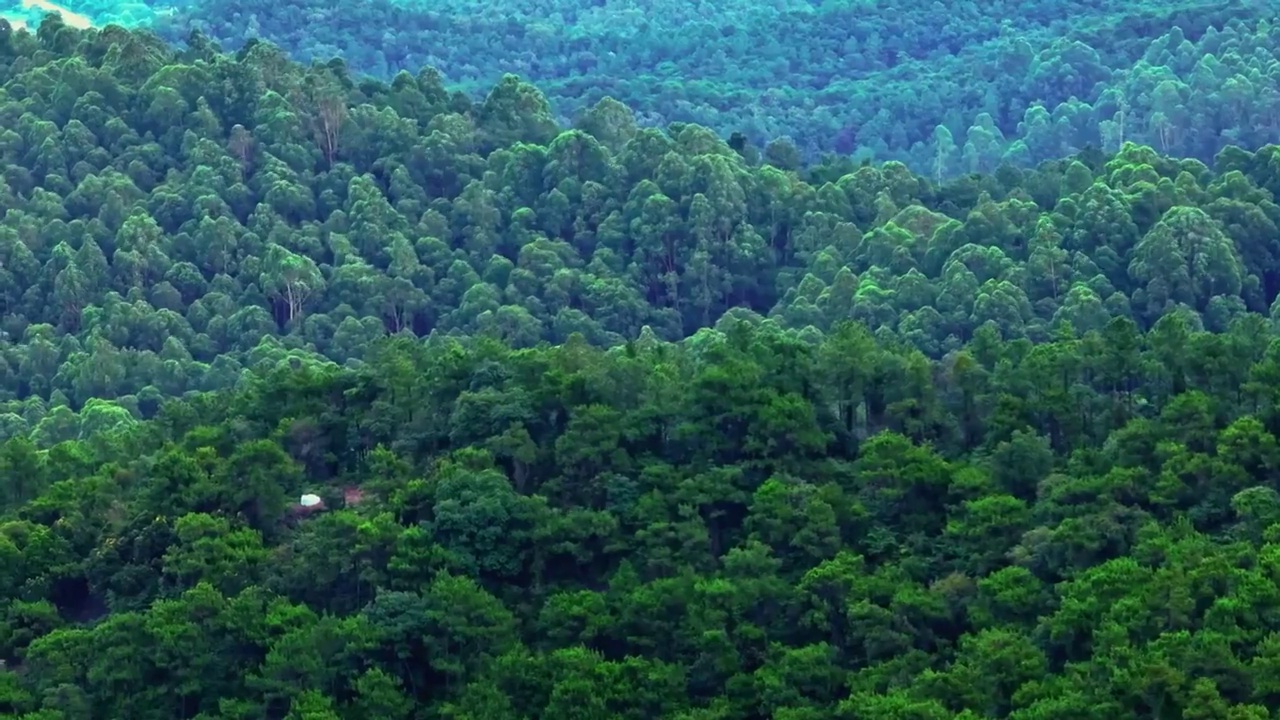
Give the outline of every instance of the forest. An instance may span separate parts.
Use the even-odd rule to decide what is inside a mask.
[[[65,10],[84,21],[150,29],[171,43],[183,46],[193,28],[234,52],[253,39],[270,41],[303,65],[341,57],[351,70],[389,82],[399,71],[439,70],[448,85],[479,101],[508,72],[533,83],[547,96],[555,119],[564,126],[607,96],[632,108],[641,127],[665,127],[672,122],[697,123],[726,138],[737,132],[762,148],[777,140],[774,159],[781,167],[833,153],[877,162],[898,161],[936,181],[972,172],[992,173],[1002,162],[1026,168],[1093,148],[1114,154],[1128,141],[1208,163],[1228,144],[1256,148],[1276,140],[1280,103],[1276,21],[1280,0],[1057,0],[918,3],[899,0],[642,0],[291,0],[267,3],[252,0],[65,0]],[[0,0],[0,15],[36,27],[48,0]]]
[[[26,720],[976,720],[1276,720],[1280,692],[1280,148],[1190,121],[1159,142],[1084,147],[1030,164],[995,157],[977,173],[938,173],[842,153],[811,163],[797,143],[680,121],[655,125],[621,99],[601,96],[566,123],[540,85],[503,73],[479,96],[426,66],[373,78],[336,59],[301,64],[275,44],[253,39],[229,51],[198,30],[176,47],[151,30],[73,27],[50,15],[27,32],[0,20],[0,716]],[[1249,47],[1247,65],[1265,68],[1271,25],[1236,20],[1178,44],[1200,73],[1215,71],[1195,43]],[[1184,102],[1261,127],[1258,91],[1231,105],[1188,86]]]
[[[415,74],[424,65],[438,68],[449,81],[479,97],[509,72],[538,85],[564,125],[607,95],[635,109],[642,125],[664,127],[671,122],[696,122],[726,137],[737,131],[758,145],[785,138],[809,161],[831,152],[884,162],[895,159],[932,178],[993,171],[1003,162],[1029,167],[1094,147],[1113,154],[1128,140],[1174,155],[1209,161],[1228,144],[1257,148],[1276,139],[1280,104],[1276,0],[1055,0],[921,3],[901,0],[662,0],[429,0],[292,0],[265,4],[252,0],[203,0],[182,5],[149,23],[163,38],[181,43],[193,26],[232,50],[255,38],[272,41],[303,64],[341,56],[353,70],[389,80],[402,69]]]

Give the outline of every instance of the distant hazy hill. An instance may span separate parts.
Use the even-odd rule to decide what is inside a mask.
[[[37,27],[43,16],[50,12],[60,12],[67,24],[77,27],[99,26],[114,22],[129,27],[150,24],[157,15],[173,11],[167,3],[160,2],[153,5],[142,2],[111,2],[107,0],[88,2],[73,1],[64,3],[52,2],[48,0],[0,0],[0,15],[15,25],[23,25],[33,28]]]
[[[1024,162],[1109,142],[1104,124],[1116,121],[1116,102],[1106,100],[1161,43],[1183,54],[1169,69],[1186,80],[1182,59],[1220,53],[1219,39],[1198,46],[1209,29],[1275,16],[1278,0],[1227,3],[1101,0],[1058,0],[922,3],[904,0],[777,0],[773,2],[640,0],[335,0],[210,0],[187,5],[155,26],[162,36],[180,43],[196,26],[231,50],[254,37],[271,40],[303,62],[341,56],[351,68],[385,78],[429,65],[440,69],[451,83],[482,94],[507,72],[537,83],[559,116],[570,118],[608,94],[630,105],[647,123],[694,122],[714,128],[723,136],[739,131],[758,144],[789,135],[804,155],[833,151],[908,162],[922,172],[933,172],[939,124],[955,138],[957,157],[949,172],[986,168],[992,154],[1001,157],[1038,122],[1027,110],[1040,103],[1064,136],[1014,153],[1009,159]],[[1143,142],[1158,142],[1144,117],[1127,125]],[[959,157],[973,139],[972,164]],[[1145,112],[1138,96],[1126,101]]]
[[[636,109],[641,124],[692,122],[713,128],[725,138],[738,131],[758,145],[788,136],[804,158],[828,152],[902,162],[931,175],[990,170],[1002,161],[1025,165],[1095,147],[1114,151],[1125,138],[1207,161],[1228,141],[1252,147],[1273,138],[1269,118],[1275,116],[1263,59],[1278,45],[1265,21],[1280,11],[1280,0],[1236,0],[1226,3],[1101,0],[1057,0],[921,3],[904,0],[679,0],[278,0],[200,0],[175,6],[67,1],[70,8],[96,23],[148,24],[165,39],[181,44],[197,28],[231,51],[256,38],[274,42],[303,63],[341,57],[351,69],[382,78],[435,66],[453,86],[481,96],[508,72],[532,81],[546,94],[556,115],[567,121],[608,95]],[[18,4],[10,12],[34,25],[40,11]],[[1241,101],[1218,96],[1232,78]],[[783,164],[792,151],[784,146],[773,158]]]

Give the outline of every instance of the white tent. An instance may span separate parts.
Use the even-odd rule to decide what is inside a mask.
[[[312,494],[303,494],[300,499],[300,505],[304,507],[312,507],[321,504],[322,500],[318,495]]]

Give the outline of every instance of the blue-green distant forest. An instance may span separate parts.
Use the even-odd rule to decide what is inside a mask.
[[[427,65],[438,68],[449,82],[483,93],[506,72],[536,83],[566,120],[608,94],[635,109],[646,123],[695,122],[727,136],[739,131],[756,144],[787,137],[807,160],[827,151],[902,162],[930,175],[989,171],[1005,160],[1025,165],[1070,154],[1090,145],[1113,151],[1126,139],[1206,161],[1226,143],[1258,146],[1275,139],[1280,126],[1280,71],[1271,21],[1280,3],[1267,1],[1139,0],[1055,0],[926,3],[909,0],[520,0],[422,0],[414,3],[391,0],[200,0],[157,22],[162,37],[180,42],[194,26],[232,50],[254,37],[271,40],[303,62],[341,56],[352,69],[386,78]],[[777,148],[779,159],[796,154],[784,145]]]
[[[1125,139],[1207,162],[1226,144],[1260,147],[1280,134],[1280,74],[1272,19],[1280,3],[1270,0],[1136,2],[1116,0],[1065,0],[923,3],[900,0],[720,0],[639,2],[635,0],[293,0],[201,0],[149,6],[91,1],[66,4],[96,21],[151,26],[163,39],[182,44],[194,28],[233,52],[255,38],[272,42],[303,63],[340,57],[352,71],[384,79],[430,66],[442,73],[448,85],[480,97],[507,72],[537,84],[566,124],[607,95],[635,109],[642,125],[692,122],[763,145],[776,140],[770,157],[781,166],[815,159],[826,153],[905,162],[918,172],[937,177],[992,170],[1004,161],[1026,166],[1091,147],[1114,152]]]

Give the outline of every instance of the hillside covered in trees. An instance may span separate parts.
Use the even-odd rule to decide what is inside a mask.
[[[1028,166],[1095,147],[1114,153],[1127,140],[1208,162],[1226,144],[1256,147],[1275,140],[1279,109],[1275,25],[1280,1],[1203,2],[1199,0],[1055,0],[1043,2],[905,2],[898,0],[703,0],[695,2],[536,0],[331,1],[200,0],[154,20],[161,36],[180,43],[194,27],[234,50],[253,37],[270,40],[304,63],[342,56],[352,69],[388,80],[400,71],[436,66],[447,79],[481,96],[507,72],[536,83],[566,123],[607,95],[636,109],[642,124],[660,126],[676,121],[703,124],[724,137],[739,131],[757,145],[787,136],[806,158],[830,152],[904,162],[923,175],[991,172],[1002,161]]]
[[[1280,7],[1278,0],[1143,0],[1059,0],[1035,2],[903,2],[896,0],[702,0],[691,2],[616,0],[289,0],[267,3],[251,0],[131,1],[69,0],[62,6],[80,21],[149,27],[166,40],[182,45],[194,29],[235,51],[254,38],[270,41],[304,64],[341,57],[352,71],[388,81],[402,70],[415,75],[426,65],[439,69],[449,86],[479,99],[507,73],[517,74],[545,92],[555,118],[567,125],[607,95],[635,109],[640,125],[662,127],[671,122],[696,122],[726,137],[737,131],[759,146],[776,140],[775,161],[786,166],[829,153],[900,162],[934,179],[994,170],[1002,161],[1027,167],[1095,147],[1114,154],[1127,139],[1173,155],[1209,161],[1227,144],[1255,148],[1275,140],[1280,109],[1274,22]],[[48,0],[0,0],[0,14],[37,26]]]
[[[1186,159],[1140,143],[942,180],[897,162],[799,164],[794,151],[684,123],[649,128],[626,104],[605,97],[565,126],[539,87],[505,75],[477,100],[429,69],[366,80],[338,60],[302,67],[265,42],[227,54],[200,33],[176,50],[151,33],[75,28],[48,17],[32,32],[0,28],[0,715],[25,720],[684,720],[1273,719],[1280,702],[1280,564],[1280,324],[1280,146],[1232,147]],[[1270,29],[1254,26],[1260,64]]]

